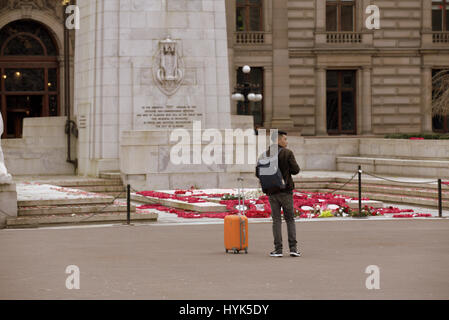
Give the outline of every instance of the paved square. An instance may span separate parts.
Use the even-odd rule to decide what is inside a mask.
[[[272,248],[271,223],[250,222],[249,254],[224,254],[222,221],[212,224],[169,225],[145,224],[128,227],[123,225],[96,227],[18,230],[0,230],[0,299],[449,299],[449,279],[446,274],[449,269],[449,220],[403,220],[323,221],[297,221],[298,238],[303,256],[299,258],[272,258],[267,255]],[[80,290],[66,289],[66,268],[71,264],[80,268]],[[369,265],[378,265],[380,272],[380,290],[368,290],[364,284],[370,275],[364,272]],[[287,238],[284,224],[284,243]]]

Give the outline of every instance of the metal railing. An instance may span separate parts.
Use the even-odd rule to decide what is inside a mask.
[[[382,177],[373,173],[368,172],[362,170],[362,166],[359,165],[357,170],[351,178],[347,180],[344,184],[335,189],[330,192],[332,194],[338,191],[345,191],[345,186],[351,182],[358,175],[358,189],[357,187],[358,195],[358,199],[359,213],[362,209],[362,175],[364,174],[368,176],[390,182],[399,183],[404,183],[416,185],[422,185],[433,184],[437,183],[437,192],[438,198],[437,202],[438,212],[438,217],[441,218],[443,217],[442,188],[443,185],[449,187],[449,181],[442,181],[442,179],[439,179],[427,181],[401,181],[388,178]]]

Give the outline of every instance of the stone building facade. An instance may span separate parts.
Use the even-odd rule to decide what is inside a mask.
[[[435,129],[431,114],[432,84],[432,71],[449,68],[449,13],[448,0],[372,0],[347,1],[333,0],[225,0],[226,5],[231,91],[239,79],[238,68],[247,64],[260,71],[258,75],[264,97],[255,119],[257,126],[268,128],[280,127],[297,129],[307,136],[318,136],[332,134],[382,135],[387,133],[447,131],[447,123]],[[64,116],[64,87],[63,30],[61,1],[51,0],[40,1],[30,0],[11,1],[3,0],[0,4],[0,29],[14,21],[31,19],[44,25],[53,36],[59,51],[57,57],[59,69],[58,115]],[[368,30],[364,22],[370,16],[365,11],[369,5],[376,5],[380,10],[380,30]],[[353,81],[351,94],[329,88],[327,82],[328,78]],[[336,5],[337,20],[343,20],[335,30],[329,27],[329,20],[333,12],[326,7]],[[73,33],[70,45],[70,62],[74,60],[74,38]],[[339,5],[351,6],[352,18]],[[441,22],[436,21],[440,7],[444,13]],[[231,109],[233,114],[241,113],[234,102]],[[354,100],[349,103],[331,101],[346,98]],[[73,82],[74,72],[72,64],[71,75],[72,82],[71,95],[73,101]],[[2,105],[2,111],[7,113],[6,100]],[[332,115],[332,105],[339,110]],[[352,123],[347,128],[343,128],[348,121]],[[133,1],[123,0],[123,5]]]
[[[319,136],[331,134],[383,135],[390,133],[410,133],[440,131],[447,131],[447,118],[444,123],[432,121],[431,111],[432,89],[432,71],[449,68],[449,11],[447,1],[417,0],[370,0],[348,1],[306,0],[261,0],[263,29],[258,31],[237,31],[236,14],[236,4],[243,1],[228,0],[228,28],[230,55],[235,73],[238,67],[244,64],[263,67],[264,71],[264,82],[263,127],[291,126],[299,129],[303,135]],[[364,21],[371,15],[364,10],[371,5],[376,5],[380,10],[380,29],[368,30]],[[345,93],[328,78],[346,77],[352,92]],[[336,117],[340,121],[331,120],[332,108],[339,104],[331,98],[349,100]],[[329,20],[335,14],[346,23],[335,28]],[[342,5],[353,7],[343,12]],[[348,120],[352,124],[344,127]]]
[[[195,8],[212,11],[224,7],[224,19],[220,19],[220,28],[207,34],[221,40],[220,45],[211,47],[222,60],[228,58],[228,63],[216,63],[218,76],[229,70],[229,97],[237,84],[249,80],[260,85],[263,101],[251,104],[249,110],[234,102],[230,104],[231,115],[253,115],[255,127],[281,128],[313,137],[336,135],[341,136],[381,137],[389,133],[448,132],[449,118],[432,118],[432,77],[438,70],[449,69],[449,0],[157,0],[105,0],[89,7],[89,15],[80,19],[96,32],[86,35],[81,31],[70,31],[68,45],[69,60],[64,59],[64,23],[61,0],[0,0],[0,102],[6,130],[2,140],[7,164],[13,174],[44,174],[50,172],[61,174],[73,171],[73,166],[65,161],[68,143],[66,137],[66,94],[70,96],[70,110],[81,134],[77,137],[72,136],[71,148],[74,159],[94,158],[105,166],[86,165],[86,171],[94,175],[103,170],[119,170],[119,142],[122,130],[132,129],[128,106],[135,94],[131,94],[125,99],[117,88],[110,90],[111,98],[106,98],[105,91],[80,76],[76,92],[75,77],[89,67],[89,55],[105,56],[119,52],[117,61],[108,58],[97,60],[94,80],[111,81],[117,76],[123,82],[129,70],[122,67],[120,73],[107,69],[127,63],[127,57],[138,57],[144,65],[150,65],[154,55],[147,40],[154,36],[145,31],[129,33],[130,41],[120,43],[120,48],[114,47],[115,36],[124,37],[117,25],[128,24],[138,29],[152,27],[164,36],[163,28],[158,29],[157,18],[146,5],[146,1],[156,8],[178,11],[183,8],[192,11],[188,23],[193,29],[203,27],[201,21],[195,18]],[[114,104],[117,113],[96,118],[95,123],[104,127],[90,136],[83,135],[82,130],[86,124],[87,104],[82,104],[78,92],[100,92],[101,97],[93,95],[97,108],[106,110]],[[12,78],[26,75],[26,68],[45,68],[40,78],[35,80],[44,84],[32,93],[13,86]],[[226,89],[221,85],[214,121],[208,121],[209,126],[223,124],[219,113],[229,113]],[[365,10],[373,4],[380,10],[380,29],[369,29],[365,23],[372,13]],[[77,38],[85,43],[96,41],[102,49],[76,47]],[[106,128],[107,122],[120,114],[120,129]],[[66,90],[65,71],[67,60],[70,69],[70,89]],[[76,53],[86,55],[86,62],[75,66]],[[251,75],[244,75],[240,69],[244,64],[252,67]],[[188,51],[198,53],[201,49],[193,44]],[[100,136],[104,137],[101,152],[94,151],[101,144]],[[144,74],[141,79],[151,81],[151,74]],[[183,22],[172,19],[174,23],[182,28]],[[38,36],[32,29],[34,25],[40,30]],[[16,127],[23,119],[23,128]],[[21,100],[31,105],[23,107]],[[122,96],[119,100],[113,97],[118,94]],[[189,37],[198,36],[189,31]],[[225,77],[216,77],[217,83]],[[189,76],[188,81],[196,80]]]

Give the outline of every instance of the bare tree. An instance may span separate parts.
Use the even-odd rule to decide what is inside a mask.
[[[449,69],[446,69],[439,72],[433,76],[432,81],[433,92],[432,97],[432,116],[439,116],[443,117],[445,116],[449,116]]]

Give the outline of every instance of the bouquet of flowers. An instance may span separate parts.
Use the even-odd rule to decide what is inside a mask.
[[[261,189],[256,189],[258,190],[255,190],[244,192],[244,195],[245,199],[258,199],[262,196],[264,196],[264,194]]]
[[[324,210],[326,211],[322,211],[318,217],[318,218],[322,218],[333,217],[335,216],[333,215],[331,210]]]
[[[231,194],[227,193],[229,194],[224,194],[221,198],[221,200],[227,201],[230,200],[238,200],[239,197],[237,195]]]

